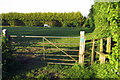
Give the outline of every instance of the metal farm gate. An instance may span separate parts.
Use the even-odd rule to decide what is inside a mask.
[[[2,36],[4,36],[8,38],[12,46],[14,47],[15,53],[16,54],[20,53],[21,54],[29,54],[27,55],[33,54],[38,56],[42,56],[39,58],[43,60],[41,61],[45,61],[48,64],[59,64],[70,65],[74,65],[75,63],[80,64],[86,64],[86,60],[84,60],[88,58],[88,55],[87,50],[91,50],[89,52],[90,56],[89,54],[90,59],[87,61],[91,64],[93,64],[95,60],[97,60],[97,58],[95,58],[95,56],[98,57],[99,59],[100,64],[105,63],[107,58],[111,52],[111,45],[112,39],[111,37],[98,39],[87,40],[85,41],[84,33],[85,33],[84,31],[80,31],[80,37],[70,37],[52,36],[25,36],[7,35],[7,31],[6,29],[1,32],[3,32]],[[98,56],[95,55],[99,55],[99,58]],[[89,42],[90,44],[87,43]],[[86,48],[85,46],[86,44]],[[97,46],[97,50],[96,48]],[[85,59],[84,58],[85,55]]]
[[[16,50],[18,50],[17,52],[15,53],[23,54],[21,53],[26,54],[32,54],[32,53],[36,55],[41,55],[43,60],[48,64],[59,64],[70,65],[74,65],[77,61],[78,63],[78,59],[79,55],[78,57],[79,47],[79,37],[69,37],[53,36],[20,36],[13,35],[9,36],[11,37],[12,44],[18,43],[16,44],[18,45],[12,45],[14,46],[21,45],[23,47],[24,51],[21,52],[21,51],[19,51],[19,49],[23,50],[21,49],[23,48],[16,48]],[[64,39],[69,40],[73,39],[73,38],[78,40],[78,43],[64,43]],[[31,43],[34,42],[34,39],[38,40],[38,43]],[[31,46],[30,44],[41,45],[38,47],[39,46],[34,46],[35,45]],[[59,42],[60,39],[63,39],[63,42]],[[72,46],[77,45],[74,48],[70,45],[74,45]],[[36,54],[35,49],[37,51],[38,51]],[[33,46],[34,47],[35,50],[33,50]],[[21,40],[20,42],[18,41]],[[67,42],[69,42],[68,40]],[[28,45],[28,49],[27,47]],[[38,48],[35,48],[36,47]]]

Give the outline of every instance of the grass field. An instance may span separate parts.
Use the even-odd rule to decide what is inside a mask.
[[[84,71],[83,70],[87,71],[88,69],[81,68],[75,65],[76,66],[70,66],[52,65],[47,65],[41,61],[40,57],[28,54],[22,55],[24,54],[20,54],[18,55],[15,54],[13,55],[17,57],[15,58],[20,58],[22,62],[23,63],[17,62],[20,63],[16,72],[12,71],[12,72],[14,76],[12,76],[12,80],[14,79],[15,80],[22,79],[20,80],[29,79],[44,79],[51,78],[49,79],[70,78],[86,78],[91,76],[92,74],[90,70],[89,72],[91,73],[89,76],[88,74],[85,76],[86,73],[80,72],[78,71],[80,70]],[[79,36],[80,31],[84,31],[86,32],[85,37],[86,35],[86,40],[93,39],[94,37],[90,28],[49,28],[31,27],[3,27],[3,29],[8,29],[9,33],[9,35],[16,35],[21,36],[19,35],[36,36],[66,36],[75,37],[79,37],[80,35]],[[23,38],[19,37],[17,38],[13,38],[11,39],[13,43],[12,42],[12,46],[15,51],[15,53],[36,53],[43,54],[43,52],[39,50],[43,47],[42,40],[43,42],[42,38]],[[48,38],[48,40],[54,43],[78,43],[75,45],[65,45],[67,44],[61,45],[57,45],[59,48],[64,49],[79,49],[79,38],[62,38],[58,39],[54,38],[55,39]],[[90,63],[90,59],[91,45],[93,44],[89,43],[88,43],[86,47],[85,61],[89,64]],[[44,52],[46,53],[63,54],[58,50],[53,50],[51,51],[49,50]],[[55,47],[51,45],[45,44],[47,45],[43,45],[47,48],[50,48],[55,49]],[[78,52],[74,52],[74,51],[72,52],[66,52],[69,54],[74,54],[78,55]],[[71,75],[75,73],[75,74],[79,72],[80,74],[76,75]],[[75,72],[71,70],[75,70],[77,72]],[[48,43],[46,40],[45,43]],[[66,57],[61,57],[64,58]],[[82,74],[84,75],[79,75]],[[78,59],[77,57],[76,59]]]
[[[90,33],[93,31],[89,28],[83,28],[79,27],[75,28],[70,27],[69,29],[69,27],[63,28],[56,27],[55,29],[55,27],[51,28],[47,28],[35,27],[1,27],[4,29],[8,29],[9,30],[9,34],[12,35],[32,35],[30,36],[34,35],[38,36],[36,35],[43,36],[79,36],[80,31],[85,31],[86,33]]]
[[[48,28],[32,27],[3,27],[3,29],[8,29],[9,35],[15,35],[20,36],[20,35],[24,36],[22,35],[29,36],[63,36],[78,37],[80,36],[80,31],[85,31],[86,35],[85,33],[86,40],[91,39],[92,39],[91,32],[93,31],[89,28]],[[17,37],[19,38],[14,38],[10,39],[15,43],[11,45],[15,46],[16,51],[19,52],[30,52],[39,53],[43,53],[43,52],[38,50],[41,48],[42,48],[43,44],[40,43],[44,43],[43,42],[42,38],[25,38]],[[50,39],[52,38],[46,38],[53,43],[78,43],[74,45],[65,45],[67,44],[61,45],[56,45],[62,49],[69,49],[78,50],[79,48],[79,38],[54,38]],[[44,45],[44,46],[52,48],[56,48],[54,46],[50,45]],[[51,50],[45,52],[48,53],[53,53],[58,51],[53,50],[55,51],[49,51]],[[46,40],[45,43],[48,43]]]

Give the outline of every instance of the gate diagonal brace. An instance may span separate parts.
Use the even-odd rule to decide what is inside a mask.
[[[69,57],[76,62],[78,61],[76,60],[65,52],[65,51],[62,50],[53,43],[44,37],[44,39],[54,46],[59,50],[65,54]]]

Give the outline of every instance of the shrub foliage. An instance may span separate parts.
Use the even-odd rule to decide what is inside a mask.
[[[3,37],[2,38],[2,72],[3,78],[8,77],[6,76],[10,73],[9,72],[13,67],[14,61],[14,57],[12,56],[12,52],[10,43],[7,38]]]
[[[119,20],[120,22],[119,13],[119,8],[120,2],[97,2],[92,6],[91,11],[89,15],[91,23],[91,24],[95,26],[94,34],[95,32],[96,34],[95,38],[106,37],[110,37],[110,35],[113,39],[111,40],[117,43],[111,45],[114,45],[114,47],[112,47],[112,53],[109,53],[109,60],[112,65],[113,63],[115,68],[116,66],[118,70],[118,62],[120,59],[119,54],[120,56],[120,43],[119,45],[120,41],[120,27]]]
[[[5,26],[10,26],[8,25],[13,26],[43,26],[43,24],[49,24],[51,26],[59,27],[63,26],[68,27],[75,27],[82,26],[85,20],[85,19],[80,12],[76,12],[62,13],[52,13],[50,12],[46,13],[42,13],[38,12],[40,13],[3,13],[2,16],[2,22],[3,20],[2,25]]]

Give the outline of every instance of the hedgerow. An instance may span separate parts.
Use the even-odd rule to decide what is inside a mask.
[[[85,19],[81,13],[80,12],[76,12],[62,13],[55,13],[47,12],[49,13],[44,13],[38,12],[40,13],[3,13],[2,16],[2,25],[5,26],[41,26],[42,28],[43,24],[49,24],[50,26],[57,27],[76,27],[80,26],[80,28],[83,24],[85,20]]]
[[[112,52],[107,54],[110,56],[108,57],[109,59],[110,64],[115,65],[113,66],[117,68],[118,71],[118,62],[120,59],[119,54],[120,56],[120,27],[119,20],[120,22],[119,13],[119,8],[120,2],[96,2],[92,7],[91,11],[89,15],[90,19],[91,20],[94,22],[90,23],[95,26],[94,34],[95,34],[97,35],[93,37],[97,38],[108,37],[112,37],[113,39],[112,38],[112,43],[114,42],[116,43],[112,44]]]

